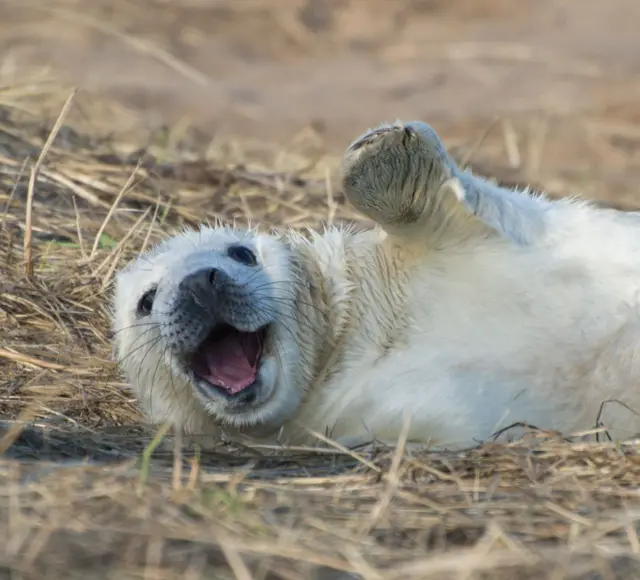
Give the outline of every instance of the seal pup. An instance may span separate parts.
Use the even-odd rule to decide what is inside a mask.
[[[520,422],[568,434],[595,428],[599,419],[613,437],[624,439],[640,432],[640,325],[636,308],[640,286],[640,214],[604,209],[576,199],[551,200],[541,194],[503,188],[456,165],[433,128],[424,122],[395,122],[367,131],[347,147],[342,164],[342,188],[349,202],[378,226],[361,232],[351,227],[333,227],[304,236],[294,231],[263,233],[257,230],[205,226],[168,238],[118,272],[113,302],[114,352],[149,422],[169,422],[188,435],[245,435],[256,440],[297,444],[315,441],[309,430],[323,433],[348,445],[376,439],[394,444],[408,419],[408,440],[453,448],[479,444],[510,424]]]

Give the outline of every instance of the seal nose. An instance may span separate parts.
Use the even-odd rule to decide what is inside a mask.
[[[205,270],[209,284],[213,284],[215,283],[218,272],[218,270],[214,268],[209,268],[211,269]]]
[[[183,278],[179,285],[181,289],[189,290],[190,289],[202,289],[213,286],[219,276],[219,271],[215,268],[205,268],[192,273]]]
[[[215,268],[205,268],[189,274],[183,278],[179,284],[179,291],[185,298],[194,300],[200,307],[208,309],[213,306],[217,294],[223,281],[224,275],[221,271]]]

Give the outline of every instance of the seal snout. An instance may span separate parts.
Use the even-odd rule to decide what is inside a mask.
[[[214,397],[216,393],[234,397],[242,393],[243,398],[257,380],[268,326],[252,329],[250,290],[245,285],[237,283],[231,275],[221,268],[206,267],[185,275],[179,283],[174,304],[171,326],[175,335],[180,335],[179,350],[186,369],[195,381],[195,386],[200,393],[208,398]]]
[[[207,314],[212,314],[212,310],[215,306],[218,297],[217,295],[220,290],[224,290],[225,280],[226,277],[223,272],[215,268],[204,268],[185,276],[180,282],[178,286],[178,290],[184,300],[193,303]]]

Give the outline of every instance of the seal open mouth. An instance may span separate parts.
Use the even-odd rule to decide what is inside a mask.
[[[239,393],[254,383],[257,377],[258,367],[262,353],[262,346],[264,341],[265,329],[254,332],[242,332],[229,325],[225,324],[216,327],[197,349],[191,360],[191,367],[193,371],[199,378],[231,395]]]

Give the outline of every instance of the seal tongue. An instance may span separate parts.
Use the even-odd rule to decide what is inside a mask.
[[[246,333],[232,330],[221,337],[207,339],[198,350],[194,358],[194,370],[204,379],[211,383],[223,388],[232,395],[241,391],[255,381],[257,372],[257,365],[261,351],[260,339],[258,333]]]

